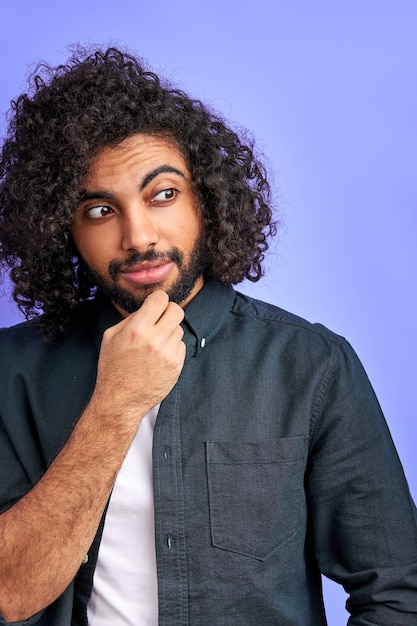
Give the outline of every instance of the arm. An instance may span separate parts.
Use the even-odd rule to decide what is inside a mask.
[[[91,401],[75,427],[70,438],[43,477],[26,496],[0,516],[0,613],[9,621],[23,620],[47,606],[63,592],[75,575],[92,542],[118,472],[143,416],[154,406],[164,399],[175,384],[183,366],[185,351],[180,323],[183,318],[183,310],[174,303],[168,303],[168,296],[162,292],[155,292],[145,302],[141,309],[104,333],[99,360],[96,385]]]
[[[350,596],[346,606],[351,614],[349,626],[391,626],[395,624],[410,626],[417,624],[417,529],[415,510],[401,466],[377,400],[365,373],[355,354],[347,344],[343,344],[329,369],[326,390],[318,407],[312,440],[307,485],[314,547],[320,569],[325,575],[342,584]]]

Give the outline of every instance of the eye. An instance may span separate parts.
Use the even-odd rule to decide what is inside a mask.
[[[152,198],[152,202],[164,201],[166,202],[171,200],[174,199],[177,193],[177,190],[173,188],[168,188],[159,192]]]
[[[112,214],[114,210],[109,207],[104,205],[100,205],[91,208],[86,211],[86,216],[91,219],[97,219],[104,218]]]

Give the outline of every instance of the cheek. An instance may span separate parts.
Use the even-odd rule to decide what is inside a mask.
[[[194,212],[182,220],[178,223],[176,232],[186,246],[191,247],[193,243],[200,235],[202,233],[203,227],[201,220],[198,215]]]
[[[97,268],[108,267],[108,263],[111,258],[111,249],[112,251],[111,237],[100,229],[81,229],[74,226],[72,233],[73,240],[80,255],[88,265]]]

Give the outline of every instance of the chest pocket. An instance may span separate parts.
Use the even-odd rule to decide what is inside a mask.
[[[301,436],[267,441],[259,443],[244,443],[206,442],[206,456],[208,480],[211,534],[212,544],[216,547],[260,560],[264,560],[296,535],[300,525],[300,508],[303,496],[303,483],[308,439]]]

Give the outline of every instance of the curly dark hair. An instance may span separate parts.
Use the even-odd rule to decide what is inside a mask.
[[[254,154],[254,142],[246,131],[234,132],[219,115],[148,70],[142,60],[129,53],[112,47],[106,50],[76,49],[67,64],[54,67],[44,64],[39,65],[29,80],[28,90],[11,103],[8,133],[3,146],[0,165],[0,265],[9,269],[14,286],[13,297],[28,319],[42,311],[42,334],[49,341],[66,332],[70,313],[95,294],[95,289],[71,239],[72,217],[92,158],[104,147],[118,144],[135,133],[146,133],[172,140],[180,149],[187,163],[202,212],[208,256],[207,274],[215,276],[224,284],[236,284],[246,278],[256,282],[262,275],[262,265],[269,237],[277,231],[271,208],[271,189],[264,166]]]

